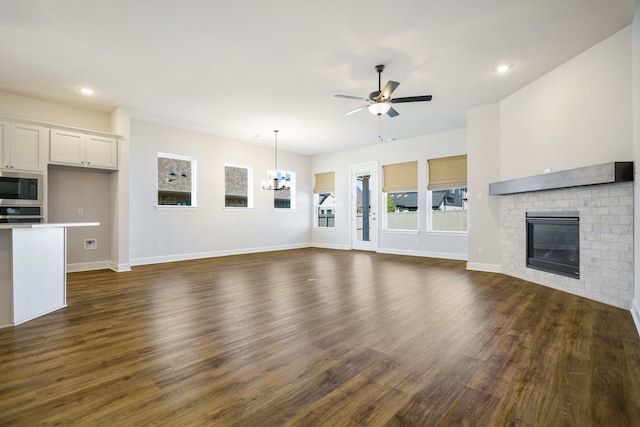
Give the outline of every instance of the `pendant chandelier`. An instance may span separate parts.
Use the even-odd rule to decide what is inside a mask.
[[[267,171],[267,180],[262,180],[261,185],[264,190],[285,190],[290,188],[290,183],[286,181],[284,176],[279,173],[277,163],[277,138],[279,130],[274,130],[275,138],[275,169]]]

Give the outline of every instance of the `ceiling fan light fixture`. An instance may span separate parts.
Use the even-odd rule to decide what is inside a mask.
[[[391,107],[390,103],[386,102],[378,102],[372,104],[368,106],[368,110],[373,114],[379,116],[388,112]]]

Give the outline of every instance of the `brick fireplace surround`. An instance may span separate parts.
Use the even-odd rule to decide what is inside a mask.
[[[630,309],[633,297],[633,182],[618,183],[525,193],[501,196],[500,207],[500,222],[502,253],[502,273],[622,308]],[[580,218],[580,280],[533,269],[525,267],[526,247],[526,236],[525,215],[527,211],[578,211]]]

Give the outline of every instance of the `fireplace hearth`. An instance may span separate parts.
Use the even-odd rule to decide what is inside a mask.
[[[576,279],[580,279],[580,247],[579,212],[526,212],[526,267],[570,277]]]

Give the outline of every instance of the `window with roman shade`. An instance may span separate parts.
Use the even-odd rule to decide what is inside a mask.
[[[313,190],[314,194],[315,216],[315,228],[331,228],[335,227],[335,211],[336,207],[335,192],[335,172],[327,172],[315,174],[315,181]]]
[[[335,172],[327,172],[315,174],[315,182],[313,192],[317,194],[320,193],[330,193],[335,192]]]
[[[431,206],[428,223],[430,231],[467,231],[468,208],[467,193],[467,155],[455,156],[428,160],[428,199]]]
[[[383,193],[385,193],[387,203],[387,207],[384,211],[384,228],[387,230],[418,230],[418,161],[383,165]]]
[[[458,156],[448,157],[428,160],[429,175],[428,190],[441,190],[451,188],[467,187],[467,155],[460,155]]]

